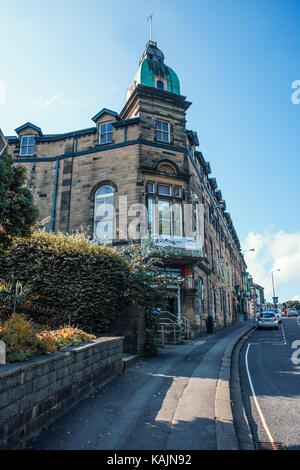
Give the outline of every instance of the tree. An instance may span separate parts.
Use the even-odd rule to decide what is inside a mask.
[[[13,237],[27,237],[31,234],[31,230],[36,222],[37,214],[37,210],[33,204],[31,191],[25,186],[26,172],[26,168],[21,165],[13,165],[12,158],[5,152],[0,158],[0,247],[4,247],[10,245]]]
[[[294,300],[296,301],[294,301],[291,300],[286,302],[287,308],[297,308],[295,309],[300,310],[300,301]]]
[[[122,258],[126,261],[130,271],[128,276],[126,297],[128,302],[136,304],[144,308],[145,314],[146,338],[144,348],[145,354],[151,355],[157,353],[157,335],[159,316],[159,309],[163,310],[167,304],[167,298],[172,295],[168,286],[170,283],[170,275],[168,276],[160,269],[164,264],[164,260],[167,256],[164,249],[156,249],[151,242],[145,242],[142,244],[131,242],[120,251]]]

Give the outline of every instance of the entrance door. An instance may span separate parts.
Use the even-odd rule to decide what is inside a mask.
[[[166,310],[170,312],[171,313],[176,316],[177,314],[177,298],[172,297],[168,297],[167,301],[167,305]]]

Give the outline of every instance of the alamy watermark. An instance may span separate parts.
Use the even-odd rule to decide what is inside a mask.
[[[141,204],[135,204],[128,206],[127,201],[127,196],[119,196],[118,212],[116,210],[113,200],[109,201],[96,201],[95,214],[95,239],[101,241],[114,239],[125,240],[141,240],[149,238],[155,239],[158,243],[163,239],[172,239],[172,244],[180,248],[203,249],[204,233],[204,206],[201,204],[184,204],[164,199],[157,201],[152,199],[148,206]]]
[[[300,102],[300,80],[294,80],[292,83],[291,88],[296,90],[292,93],[291,99],[293,104],[299,104]]]

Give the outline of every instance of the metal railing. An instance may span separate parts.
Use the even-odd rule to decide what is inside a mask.
[[[164,323],[160,322],[159,325],[160,325],[160,329],[158,331],[158,337],[159,343],[162,347],[166,344],[180,344],[181,342],[181,329],[180,325],[173,323]]]
[[[191,334],[192,330],[191,323],[182,313],[181,317],[183,325],[184,331],[184,335],[187,340],[191,339]]]
[[[179,344],[185,339],[187,340],[191,338],[191,333],[192,329],[190,321],[183,315],[181,315],[181,323],[178,322],[178,317],[170,312],[168,311],[161,311],[159,314],[159,323],[158,338],[159,342],[163,347],[166,343]]]

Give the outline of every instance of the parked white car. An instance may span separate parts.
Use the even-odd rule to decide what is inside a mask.
[[[257,318],[257,322],[258,328],[273,328],[277,329],[279,328],[278,323],[278,319],[275,314],[274,312],[270,311],[264,311],[266,312],[262,312]]]
[[[276,308],[272,309],[272,310],[275,314],[278,319],[278,323],[281,323],[282,321],[282,315],[280,309]]]
[[[287,314],[288,317],[293,316],[298,316],[298,312],[297,309],[293,308],[289,308]]]

